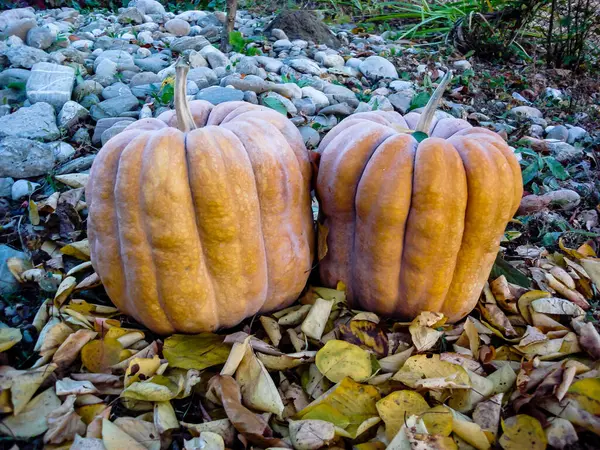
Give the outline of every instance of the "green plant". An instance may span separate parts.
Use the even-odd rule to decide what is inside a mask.
[[[306,86],[310,86],[312,83],[312,81],[308,79],[297,79],[294,75],[290,75],[284,74],[281,77],[281,82],[284,83],[293,83],[297,85],[301,88]]]
[[[550,189],[559,189],[557,180],[564,181],[570,177],[568,170],[557,160],[551,156],[543,156],[536,152],[528,148],[519,148],[515,151],[523,156],[521,163],[523,167],[522,173],[524,186],[530,183],[532,192],[538,194],[541,190],[538,181],[543,186]]]
[[[244,38],[241,32],[237,31],[232,31],[229,35],[229,43],[232,47],[233,52],[242,53],[248,56],[253,56],[260,55],[261,53],[260,49],[250,45],[256,40]]]

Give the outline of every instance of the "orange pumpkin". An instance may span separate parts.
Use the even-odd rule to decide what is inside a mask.
[[[204,101],[187,102],[185,93],[187,65],[177,64],[176,110],[164,113],[157,118],[137,121],[105,144],[95,159],[86,192],[89,209],[88,228],[92,263],[109,295],[118,308],[158,333],[186,332],[194,333],[232,326],[252,315],[285,307],[295,301],[305,285],[312,264],[313,226],[310,192],[311,169],[308,154],[299,131],[286,117],[270,109],[242,102],[229,102],[216,106]]]
[[[333,287],[340,281],[347,285],[347,296],[351,306],[398,318],[412,319],[422,311],[442,312],[452,321],[458,321],[474,308],[495,259],[505,227],[517,209],[522,195],[522,178],[519,164],[512,151],[500,136],[486,129],[473,127],[464,120],[434,117],[435,108],[448,81],[448,76],[437,90],[423,115],[412,112],[403,117],[399,113],[379,111],[357,114],[342,121],[324,138],[318,150],[321,155],[317,183],[317,192],[321,210],[321,228],[319,249],[328,248],[319,265],[321,280],[326,286]],[[418,143],[414,130],[426,133],[429,137]]]

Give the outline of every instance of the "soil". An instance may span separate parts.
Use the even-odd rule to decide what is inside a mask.
[[[297,10],[299,11],[286,11],[281,13],[266,27],[265,32],[275,28],[283,30],[290,40],[296,39],[309,40],[319,44],[325,44],[329,47],[334,48],[338,48],[340,43],[336,36],[332,34],[328,26],[321,22],[315,14],[309,11]]]

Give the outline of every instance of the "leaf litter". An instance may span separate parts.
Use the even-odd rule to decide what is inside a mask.
[[[55,294],[40,306],[32,324],[40,332],[28,364],[0,366],[0,433],[19,442],[41,442],[46,448],[103,449],[159,449],[292,448],[310,450],[321,448],[390,449],[521,449],[570,448],[586,433],[600,435],[600,334],[589,313],[598,291],[600,261],[589,244],[573,250],[561,242],[561,253],[540,252],[528,263],[529,288],[513,283],[509,272],[496,276],[486,285],[476,309],[461,322],[450,325],[442,314],[424,311],[410,323],[387,320],[371,313],[352,310],[346,303],[343,284],[336,290],[310,286],[295,306],[244,323],[231,331],[159,337],[131,322],[111,306],[80,298],[78,286],[87,291],[96,288],[98,281],[89,262],[89,247],[85,240],[66,245],[59,254],[82,260],[69,271],[55,273]],[[0,328],[0,348],[5,356],[19,347],[24,336],[19,328]],[[46,277],[31,278],[28,264],[12,261],[12,273],[19,282],[42,284]]]

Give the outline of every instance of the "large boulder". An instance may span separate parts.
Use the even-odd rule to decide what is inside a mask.
[[[0,138],[7,137],[16,137],[32,139],[38,139],[46,141],[52,141],[57,140],[61,135],[56,123],[56,115],[54,107],[47,103],[40,102],[28,107],[21,108],[15,112],[6,116],[0,117]]]
[[[44,102],[52,105],[59,110],[65,103],[71,99],[75,78],[75,72],[73,68],[44,62],[39,62],[32,67],[31,74],[27,81],[26,90],[28,100],[32,103]]]
[[[298,10],[296,11],[285,11],[279,14],[264,30],[269,31],[273,29],[281,29],[291,40],[298,39],[308,41],[312,41],[319,44],[325,44],[329,47],[336,48],[340,47],[340,42],[327,26],[318,19],[316,15],[309,11]]]
[[[21,138],[8,137],[0,141],[0,177],[27,178],[49,174],[55,164],[55,158],[53,149],[50,145],[29,139]]]

